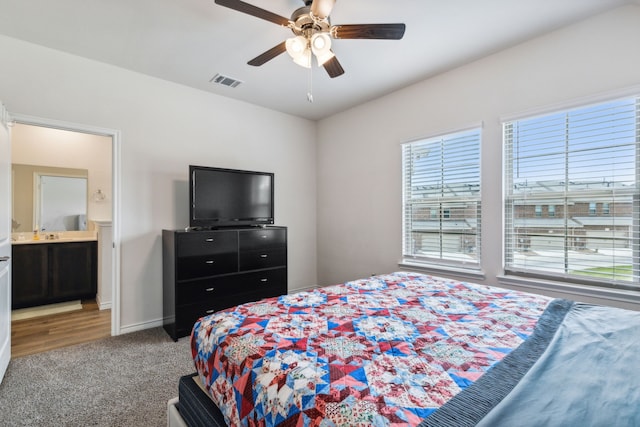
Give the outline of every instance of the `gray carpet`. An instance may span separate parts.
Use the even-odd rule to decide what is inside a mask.
[[[162,328],[155,328],[34,355],[22,357],[11,360],[4,379],[0,385],[0,425],[5,426],[166,426],[166,404],[169,399],[177,395],[178,377],[194,372],[188,338],[182,338],[177,343],[172,341]]]

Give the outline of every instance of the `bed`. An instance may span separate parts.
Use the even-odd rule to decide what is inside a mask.
[[[236,306],[200,319],[192,329],[191,346],[196,374],[181,380],[181,387],[191,391],[180,393],[179,411],[191,419],[186,425],[313,426],[394,426],[630,425],[640,425],[640,380],[635,368],[640,365],[640,313],[632,311],[587,304],[409,272],[397,272]],[[188,407],[198,407],[211,418],[205,421]]]

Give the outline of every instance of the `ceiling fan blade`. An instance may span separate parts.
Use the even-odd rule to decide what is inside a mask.
[[[283,42],[270,49],[258,56],[248,62],[249,65],[256,66],[260,66],[286,51],[286,42]]]
[[[331,78],[334,78],[344,74],[344,70],[341,65],[337,59],[338,58],[334,56],[334,57],[327,61],[323,66]]]
[[[241,12],[284,26],[288,26],[290,21],[286,18],[276,14],[239,0],[215,0],[216,4]]]
[[[336,0],[313,0],[311,7],[311,12],[314,16],[318,18],[323,19],[327,18],[330,14],[335,4]]]
[[[331,34],[333,38],[338,39],[383,39],[398,40],[403,38],[406,26],[402,23],[396,24],[363,24],[341,25],[331,26]]]

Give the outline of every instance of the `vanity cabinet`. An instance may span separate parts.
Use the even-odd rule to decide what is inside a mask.
[[[287,293],[287,229],[283,227],[268,227],[264,228],[251,228],[190,231],[163,230],[163,327],[174,340],[189,334],[198,318],[232,306],[269,297],[278,296]]]
[[[49,294],[48,251],[47,245],[41,244],[12,245],[12,308],[14,309],[38,305],[42,302],[46,300]]]
[[[81,242],[69,242],[22,244],[12,246],[12,308],[16,309],[80,299],[95,298],[97,291],[97,241],[83,241]]]

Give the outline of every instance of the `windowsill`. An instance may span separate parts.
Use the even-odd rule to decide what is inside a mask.
[[[586,302],[590,299],[597,304],[616,306],[627,309],[640,310],[640,291],[609,288],[560,282],[549,280],[528,278],[514,275],[498,275],[496,286],[503,286],[509,288],[515,287],[533,293],[550,293],[563,294],[560,297]],[[415,262],[408,260],[402,260],[397,263],[400,268],[421,273],[439,276],[454,276],[469,280],[482,281],[486,279],[484,272],[479,269],[467,269],[459,267]],[[605,301],[609,301],[608,305]]]
[[[573,296],[578,300],[582,297],[596,298],[606,300],[619,302],[636,305],[640,308],[640,291],[627,290],[575,284],[563,282],[558,282],[549,280],[528,278],[511,275],[501,275],[497,277],[499,284],[508,285],[531,289],[532,291],[539,290],[544,290],[558,292]]]
[[[478,268],[465,268],[454,266],[447,266],[435,264],[431,264],[422,262],[416,262],[404,259],[398,262],[399,267],[422,273],[438,275],[447,274],[474,280],[483,281],[486,277],[483,271]]]

